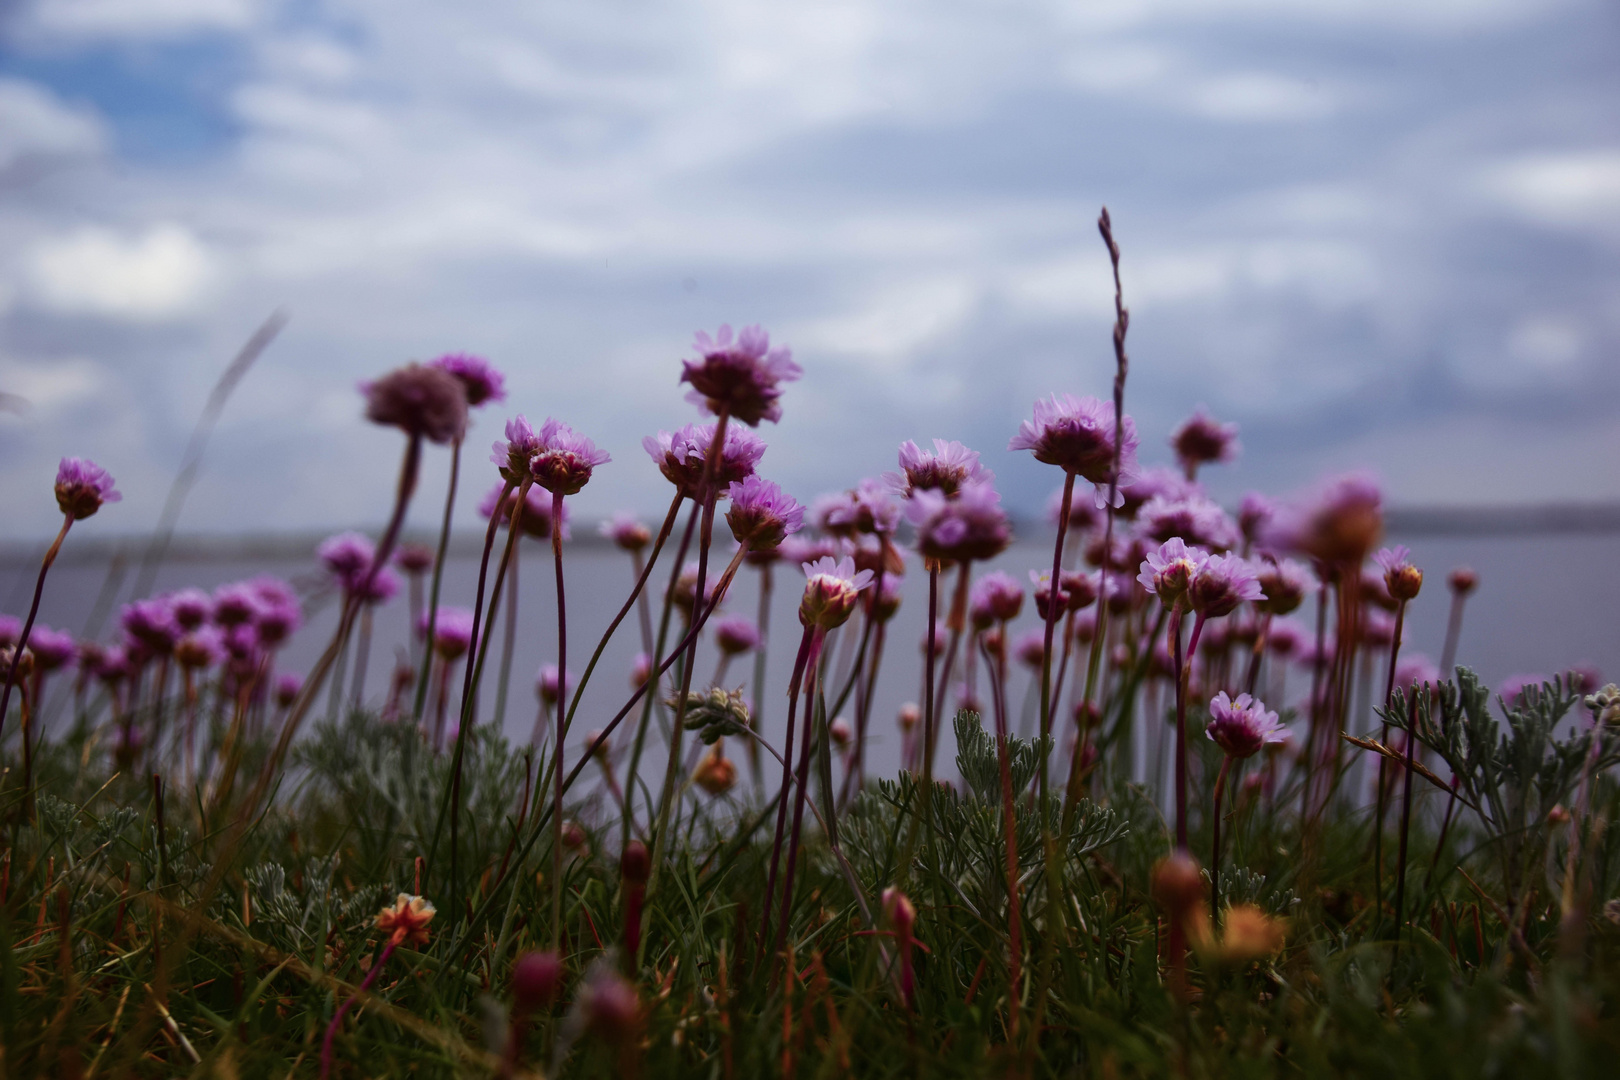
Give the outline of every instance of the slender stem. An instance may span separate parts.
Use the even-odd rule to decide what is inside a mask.
[[[364,689],[372,636],[374,609],[374,604],[364,600],[360,621],[360,631],[356,649],[355,670],[353,680],[352,710],[358,711],[364,705]]]
[[[492,721],[493,731],[504,732],[504,720],[509,690],[512,665],[514,657],[518,607],[520,593],[519,574],[521,563],[521,548],[515,554],[510,567],[506,591],[507,605],[502,652],[498,677],[495,707]]]
[[[553,860],[551,938],[553,950],[560,948],[561,935],[562,874],[561,870],[562,846],[561,842],[565,721],[563,710],[559,707],[557,711],[556,742],[553,752],[555,784],[553,807]],[[563,494],[554,491],[552,503],[552,546],[554,559],[558,622],[558,702],[566,701],[567,653],[566,609],[560,526],[563,510]]]
[[[331,1074],[334,1039],[343,1018],[356,999],[356,995],[351,995],[342,1002],[328,1026],[323,1038],[321,1053],[321,1076],[323,1080]],[[399,943],[391,937],[380,955],[372,965],[359,987],[361,993],[369,992]]]
[[[1219,919],[1221,908],[1220,876],[1222,807],[1224,790],[1233,759],[1230,755],[1225,755],[1214,787],[1213,806],[1211,881],[1212,910],[1216,919]]]
[[[788,691],[789,702],[786,733],[783,744],[783,764],[782,783],[777,802],[777,817],[766,890],[762,905],[762,919],[759,937],[760,961],[764,956],[765,943],[769,938],[771,919],[771,903],[774,896],[780,861],[781,846],[786,826],[787,804],[787,793],[793,778],[793,740],[799,691],[807,662],[810,658],[815,632],[812,627],[806,626],[803,631]]]
[[[766,663],[773,590],[773,564],[768,562],[759,567],[760,579],[756,625],[758,640],[754,655],[751,691],[751,723],[756,732],[763,728],[762,698],[766,677]],[[765,780],[757,740],[746,740],[751,772],[757,796],[763,797]]]
[[[1018,887],[1018,855],[1012,782],[1011,778],[1008,723],[1005,694],[1006,621],[1001,623],[1002,647],[999,661],[980,642],[992,683],[992,699],[995,716],[998,762],[1006,853],[1006,884],[1008,895],[1008,927],[1009,1003],[1008,1036],[1010,1043],[1016,1043],[1018,1038],[1022,952],[1020,898]],[[1055,595],[1049,611],[1056,605]]]
[[[1187,686],[1186,671],[1190,664],[1190,658],[1184,655],[1180,633],[1181,613],[1179,606],[1172,611],[1170,632],[1172,638],[1176,717],[1175,741],[1175,819],[1177,847],[1184,851],[1188,849],[1187,813],[1187,759],[1185,713]]]
[[[65,514],[61,529],[45,555],[37,578],[30,610],[13,652],[12,659],[3,690],[0,690],[0,735],[3,733],[12,688],[17,683],[17,671],[23,653],[27,646],[40,603],[45,579],[74,520],[72,514]]]
[[[1383,872],[1383,839],[1386,804],[1386,757],[1379,753],[1377,765],[1376,813],[1374,820],[1374,910],[1381,920],[1382,908],[1381,904]],[[1394,635],[1391,647],[1384,699],[1384,708],[1386,715],[1381,728],[1380,743],[1388,745],[1389,731],[1388,710],[1393,707],[1393,696],[1396,665],[1401,641],[1406,601],[1398,603]]]
[[[1395,904],[1395,942],[1397,950],[1403,930],[1408,841],[1412,804],[1412,782],[1414,754],[1416,741],[1415,732],[1418,714],[1418,694],[1415,690],[1411,695],[1406,736],[1403,805],[1398,852],[1397,885]]]
[[[461,440],[452,442],[450,476],[442,524],[436,552],[428,602],[426,626],[413,709],[413,720],[419,726],[423,716],[433,656],[432,644],[436,626],[443,570],[445,562],[458,483],[461,452]],[[501,497],[502,503],[511,490],[509,485]]]
[[[1073,496],[1075,472],[1066,469],[1053,557],[1044,630],[1040,691],[1040,733],[1043,739],[1051,734],[1055,715],[1051,682],[1054,635],[1060,609],[1067,606],[1059,601],[1063,596],[1061,585],[1062,560]],[[1044,802],[1047,793],[1048,771],[1044,759],[1038,774],[1040,799]]]
[[[1302,765],[1303,770],[1300,817],[1302,827],[1309,813],[1310,797],[1321,717],[1322,681],[1324,673],[1324,655],[1329,582],[1329,572],[1320,568],[1321,582],[1319,589],[1314,651],[1312,661],[1312,674],[1311,689],[1308,705],[1310,722]]]
[[[775,954],[781,954],[785,948],[802,827],[803,813],[807,801],[809,762],[813,730],[812,703],[818,682],[817,673],[817,661],[824,642],[824,631],[818,626],[813,633],[808,657],[804,668],[805,686],[804,690],[806,715],[801,738],[800,754],[797,764],[797,789],[795,793],[794,812],[785,867],[783,873],[783,884],[776,936]]]

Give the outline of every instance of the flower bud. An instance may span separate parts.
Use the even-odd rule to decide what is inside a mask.
[[[512,969],[511,982],[515,1008],[519,1011],[529,1012],[550,1006],[558,997],[563,977],[563,964],[558,954],[552,951],[530,951],[519,958]]]
[[[1476,588],[1478,583],[1478,576],[1476,572],[1467,566],[1455,568],[1450,574],[1448,581],[1450,587],[1453,592],[1459,595],[1465,596]]]
[[[898,709],[897,722],[903,732],[909,732],[917,727],[921,718],[921,709],[915,702],[906,702]]]
[[[1153,899],[1171,919],[1182,919],[1204,901],[1204,883],[1198,864],[1191,855],[1183,851],[1178,851],[1156,862],[1152,871],[1150,888]]]
[[[569,821],[563,824],[561,831],[561,838],[564,848],[570,851],[578,852],[583,850],[587,842],[587,837],[582,827],[577,822]]]
[[[914,905],[905,894],[896,886],[888,886],[881,895],[881,904],[884,915],[899,934],[909,936],[914,928],[916,913]]]
[[[735,785],[737,773],[735,764],[723,755],[718,741],[711,751],[702,758],[693,774],[693,782],[712,796],[722,796]]]
[[[625,884],[633,886],[645,886],[650,876],[650,856],[645,845],[640,840],[631,840],[625,847],[621,855],[620,866],[621,876]]]

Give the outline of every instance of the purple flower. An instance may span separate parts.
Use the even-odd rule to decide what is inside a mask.
[[[1153,496],[1138,512],[1138,528],[1144,537],[1156,543],[1162,543],[1174,537],[1180,537],[1190,544],[1218,551],[1230,549],[1237,541],[1237,532],[1224,510],[1201,494],[1190,494],[1180,499],[1170,500],[1161,495]]]
[[[36,669],[43,671],[51,671],[70,663],[76,655],[76,644],[71,634],[64,631],[54,631],[42,624],[36,624],[31,631],[27,649],[34,654]]]
[[[505,423],[505,440],[497,440],[492,445],[491,461],[496,464],[503,480],[515,486],[531,476],[531,461],[542,449],[540,438],[525,417],[520,414]]]
[[[1416,598],[1421,588],[1424,573],[1410,562],[1410,550],[1401,544],[1395,547],[1383,549],[1373,556],[1374,561],[1384,572],[1384,583],[1391,597],[1398,602],[1403,602]]]
[[[1061,574],[1059,592],[1060,612],[1075,612],[1085,609],[1097,600],[1099,586],[1093,576],[1080,572],[1065,571]],[[1030,570],[1029,574],[1037,613],[1044,623],[1048,616],[1047,610],[1051,599],[1050,570]]]
[[[1014,654],[1020,662],[1035,671],[1039,671],[1043,664],[1045,656],[1044,628],[1032,628],[1019,636],[1014,643]]]
[[[1439,687],[1442,682],[1441,674],[1436,666],[1426,655],[1419,653],[1411,653],[1404,656],[1396,667],[1394,680],[1396,687],[1408,689],[1418,686]]]
[[[213,610],[213,600],[207,593],[200,589],[192,587],[179,590],[170,596],[170,607],[176,622],[185,630],[192,630],[206,623],[211,617]]]
[[[55,493],[59,509],[76,520],[82,520],[96,513],[103,504],[121,501],[122,495],[115,488],[113,479],[106,470],[84,458],[62,458],[55,483]]]
[[[1540,674],[1521,674],[1509,675],[1498,687],[1498,694],[1509,710],[1525,707],[1528,703],[1527,697],[1531,694],[1543,694],[1543,684],[1552,682],[1551,677]]]
[[[703,478],[718,422],[686,425],[674,432],[659,431],[656,436],[646,436],[641,444],[666,478],[686,497],[701,501],[705,493],[701,490]],[[723,493],[731,484],[751,477],[767,446],[756,433],[728,424],[724,443],[714,466],[713,489]]]
[[[216,626],[201,626],[180,638],[174,648],[174,657],[181,666],[195,670],[211,667],[221,661],[225,656],[224,633]]]
[[[553,501],[539,489],[531,487],[524,497],[524,507],[520,522],[520,528],[524,534],[540,540],[549,539],[553,525]],[[504,483],[497,483],[479,504],[478,513],[487,519],[495,513],[497,501],[506,488]],[[518,502],[518,491],[507,492],[505,504],[501,507],[501,518],[504,524],[510,522],[512,510]],[[562,506],[560,530],[562,538],[566,540],[570,538],[569,522],[570,511],[566,502]]]
[[[651,541],[651,534],[647,527],[629,513],[617,512],[611,519],[600,524],[599,531],[602,536],[611,540],[617,547],[629,552],[639,551]]]
[[[1031,449],[1037,461],[1058,466],[1099,486],[1106,486],[1112,480],[1116,447],[1113,406],[1094,397],[1078,397],[1066,393],[1035,401],[1033,420],[1021,422],[1018,435],[1009,441],[1008,450]],[[1135,474],[1138,441],[1133,420],[1126,415],[1122,423],[1123,437],[1119,445],[1121,483]]]
[[[261,598],[248,582],[236,582],[223,585],[215,590],[213,597],[213,619],[216,624],[227,628],[256,620],[263,605]]]
[[[736,655],[745,653],[757,647],[759,640],[758,630],[752,621],[743,616],[729,615],[714,620],[712,625],[715,643],[722,652],[728,655]]]
[[[461,353],[452,353],[441,356],[430,362],[429,366],[446,372],[455,377],[463,385],[468,406],[477,407],[489,402],[502,402],[506,397],[504,376],[485,359],[471,354]]]
[[[433,548],[423,544],[411,543],[401,543],[394,552],[393,561],[400,569],[413,576],[424,573],[432,568],[436,557]]]
[[[472,644],[474,619],[472,612],[465,608],[450,606],[440,606],[434,621],[434,636],[433,647],[440,658],[446,661],[452,661],[465,654]],[[423,612],[419,619],[417,629],[419,635],[426,635],[429,612]]]
[[[1206,552],[1188,546],[1179,536],[1166,541],[1155,551],[1148,552],[1136,578],[1148,592],[1157,595],[1166,608],[1174,608],[1185,599],[1190,588],[1209,558]]]
[[[1205,732],[1230,757],[1240,759],[1251,757],[1266,745],[1287,741],[1288,730],[1279,723],[1277,714],[1266,709],[1264,704],[1245,693],[1232,700],[1223,690],[1213,698],[1209,706],[1211,720]]]
[[[808,579],[798,612],[801,624],[827,630],[843,624],[853,611],[860,592],[871,584],[874,574],[866,570],[857,572],[852,558],[845,557],[836,561],[830,557],[824,557],[813,563],[806,563],[802,569]]]
[[[818,528],[831,535],[850,538],[863,534],[879,535],[892,533],[899,520],[900,508],[888,487],[882,482],[868,478],[860,481],[857,487],[841,493],[819,497],[814,503]]]
[[[970,613],[975,626],[985,630],[995,622],[1016,619],[1021,610],[1024,598],[1023,588],[1008,573],[995,571],[982,576],[974,583],[970,596]]]
[[[357,532],[348,531],[326,538],[317,546],[317,556],[325,568],[340,584],[346,592],[352,591],[360,585],[368,572],[375,557],[375,546],[369,538]]]
[[[650,678],[653,671],[653,663],[650,655],[643,651],[637,653],[632,664],[631,677],[631,685],[633,689],[639,689]]]
[[[553,663],[545,663],[539,670],[536,680],[536,693],[543,702],[549,705],[557,703],[559,695],[559,667]],[[576,683],[574,674],[570,669],[567,673],[567,684],[573,687]]]
[[[169,653],[180,634],[180,629],[165,598],[155,597],[136,601],[125,606],[122,611],[121,624],[126,633],[159,655]]]
[[[1217,618],[1232,612],[1241,602],[1261,600],[1263,595],[1253,568],[1244,558],[1228,555],[1212,555],[1199,569],[1188,589],[1189,607],[1205,618]]]
[[[1084,531],[1097,527],[1102,518],[1092,500],[1070,497],[1068,529],[1075,531]],[[1046,515],[1048,520],[1054,527],[1058,525],[1062,509],[1063,492],[1061,488],[1052,493],[1046,504]]]
[[[1242,497],[1238,514],[1238,525],[1244,539],[1252,545],[1260,542],[1266,528],[1276,513],[1276,506],[1270,499],[1260,493],[1250,491]]]
[[[948,499],[938,490],[919,490],[907,503],[906,516],[916,528],[918,550],[924,557],[953,561],[980,560],[992,558],[1006,548],[1011,539],[1011,531],[998,494],[989,483],[969,483],[962,485],[956,499]]]
[[[823,557],[839,557],[844,553],[846,545],[827,537],[815,537],[801,533],[786,537],[780,545],[778,551],[781,561],[793,564],[800,564],[816,561]]]
[[[23,622],[20,618],[7,614],[0,614],[0,648],[14,646],[20,637]]]
[[[900,445],[898,455],[901,472],[885,474],[884,479],[896,493],[907,499],[918,490],[939,490],[947,497],[954,497],[964,483],[993,483],[995,474],[981,464],[979,453],[958,442],[935,438],[932,453],[920,449],[914,441],[908,440]]]
[[[540,450],[529,465],[536,483],[557,495],[571,495],[581,490],[589,480],[595,467],[611,461],[610,454],[595,447],[591,440],[576,433],[569,425],[548,417],[539,431]]]
[[[781,545],[788,535],[802,528],[804,509],[774,482],[753,475],[742,481],[733,483],[727,491],[731,504],[725,517],[736,540],[754,550],[775,548]]]
[[[277,703],[281,708],[289,708],[297,698],[303,687],[303,677],[295,673],[284,673],[277,677],[274,687],[274,696]]]
[[[1312,494],[1280,509],[1266,533],[1266,544],[1281,550],[1297,551],[1325,563],[1345,564],[1358,567],[1381,536],[1383,525],[1382,496],[1377,484],[1367,473],[1354,473],[1335,478],[1322,485]]]
[[[1314,583],[1308,570],[1300,563],[1292,559],[1268,560],[1258,566],[1256,575],[1263,597],[1256,605],[1260,610],[1275,615],[1284,615],[1297,609]]]
[[[1216,462],[1231,462],[1242,448],[1237,438],[1238,425],[1219,423],[1211,417],[1204,406],[1200,404],[1193,414],[1172,433],[1169,442],[1178,460],[1190,475],[1202,464]]]
[[[757,325],[745,327],[733,342],[731,326],[723,324],[714,339],[701,330],[695,334],[695,347],[700,356],[697,360],[684,360],[681,381],[691,383],[693,390],[688,399],[717,415],[723,412],[755,428],[763,420],[778,422],[781,416],[779,383],[797,380],[802,373],[786,347],[769,348],[769,334]]]
[[[879,622],[886,622],[896,614],[901,603],[903,579],[900,575],[891,572],[884,575],[880,585],[865,594],[865,609],[868,617]]]
[[[372,575],[361,574],[354,582],[354,592],[363,603],[374,605],[384,604],[396,595],[400,587],[400,579],[388,566],[382,566]],[[262,615],[258,625],[263,636],[264,619]]]
[[[366,417],[374,423],[398,427],[409,435],[422,437],[439,444],[459,441],[466,432],[468,397],[462,382],[454,375],[437,367],[411,362],[373,382],[361,383],[360,390],[367,398]]]
[[[1187,481],[1184,476],[1164,466],[1151,466],[1142,469],[1134,476],[1122,481],[1120,487],[1121,505],[1120,514],[1127,518],[1134,518],[1141,507],[1154,496],[1161,495],[1172,501],[1203,493],[1200,485]]]
[[[1280,657],[1286,658],[1299,652],[1305,645],[1307,638],[1305,627],[1299,621],[1289,618],[1274,618],[1271,623],[1267,635],[1266,647],[1273,653]]]

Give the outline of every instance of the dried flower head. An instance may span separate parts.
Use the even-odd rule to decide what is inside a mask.
[[[441,368],[412,362],[360,387],[367,400],[366,417],[374,423],[398,427],[409,435],[422,437],[439,444],[458,441],[465,435],[468,413],[468,397],[462,381]]]
[[[738,543],[747,544],[750,550],[771,550],[779,547],[788,536],[802,528],[804,511],[794,498],[783,491],[775,482],[754,475],[730,485],[727,493],[731,504],[726,515],[726,521]]]
[[[1411,563],[1409,549],[1402,544],[1392,548],[1381,549],[1374,557],[1374,562],[1384,571],[1384,581],[1390,595],[1398,602],[1408,601],[1418,596],[1423,580],[1423,572]]]
[[[13,645],[0,649],[0,671],[10,678],[11,686],[23,686],[33,674],[35,667],[35,658],[31,649],[23,648],[19,654],[17,646]]]
[[[714,339],[701,330],[695,334],[695,346],[699,359],[683,361],[683,371],[680,381],[690,383],[693,389],[688,399],[717,415],[723,412],[754,428],[763,420],[778,422],[781,417],[779,384],[797,380],[803,371],[791,358],[791,351],[785,347],[770,348],[768,333],[757,325],[744,327],[734,340],[730,325],[722,325]]]
[[[872,571],[855,571],[853,559],[846,557],[836,561],[830,557],[825,557],[803,565],[807,580],[799,611],[801,624],[829,630],[843,624],[853,612],[860,593],[872,583]]]
[[[558,495],[571,495],[581,490],[590,479],[594,468],[612,460],[608,453],[597,448],[591,440],[575,432],[569,425],[548,417],[538,432],[539,448],[529,465],[536,484]]]
[[[948,498],[954,497],[964,483],[992,483],[995,473],[982,465],[979,453],[958,442],[935,438],[932,452],[922,450],[911,440],[901,443],[898,454],[901,472],[885,474],[885,479],[893,491],[908,499],[919,490],[938,490]]]
[[[392,905],[383,909],[376,917],[376,927],[387,934],[395,945],[408,944],[419,947],[427,944],[429,939],[428,927],[436,913],[433,904],[421,896],[410,895],[400,892]]]
[[[1201,464],[1230,462],[1235,459],[1242,447],[1237,438],[1238,426],[1234,423],[1221,423],[1212,418],[1201,404],[1170,436],[1169,443],[1184,469],[1192,474]]]
[[[1288,735],[1286,728],[1279,723],[1277,714],[1266,709],[1263,703],[1244,693],[1233,700],[1222,690],[1210,701],[1209,710],[1211,719],[1205,733],[1229,756],[1240,760],[1252,756],[1267,744],[1284,742]]]
[[[701,758],[692,775],[692,781],[710,795],[718,797],[725,794],[735,786],[737,778],[737,770],[735,764],[724,756],[721,742],[716,742],[708,753]]]
[[[1594,723],[1610,729],[1620,728],[1620,686],[1610,683],[1585,697],[1584,704],[1593,714]]]
[[[916,529],[918,550],[924,557],[947,561],[986,560],[998,554],[1011,542],[1011,530],[998,493],[990,484],[969,482],[963,485],[955,499],[947,499],[942,493],[932,490],[918,491],[907,503],[906,516]]]
[[[468,353],[452,353],[443,355],[430,362],[429,366],[439,369],[453,376],[463,385],[468,406],[477,407],[489,402],[503,402],[506,396],[504,375],[485,359]]]
[[[1099,486],[1106,485],[1113,479],[1116,439],[1113,405],[1094,397],[1079,397],[1065,393],[1038,400],[1034,404],[1033,419],[1021,422],[1019,433],[1009,441],[1008,450],[1031,450],[1037,461],[1057,466]],[[1137,472],[1136,454],[1138,442],[1133,419],[1125,415],[1122,424],[1123,437],[1117,447],[1120,463],[1119,481],[1124,482]]]
[[[55,493],[59,509],[76,520],[82,520],[96,513],[103,504],[121,501],[122,495],[116,490],[113,479],[106,470],[84,458],[63,458],[60,462],[55,484]]]

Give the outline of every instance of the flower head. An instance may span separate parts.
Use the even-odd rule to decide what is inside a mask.
[[[1277,713],[1266,709],[1263,703],[1246,694],[1240,694],[1234,701],[1223,691],[1215,695],[1209,706],[1211,719],[1206,731],[1210,739],[1217,743],[1228,756],[1239,759],[1251,757],[1267,744],[1284,742],[1288,736],[1286,728],[1278,722]]]
[[[169,599],[170,607],[176,622],[185,630],[192,630],[205,623],[210,619],[213,611],[213,601],[207,593],[194,587],[188,587],[172,594]]]
[[[317,546],[317,555],[323,565],[332,576],[336,578],[346,592],[352,592],[362,585],[375,557],[375,549],[371,539],[357,532],[349,531],[325,539]]]
[[[1216,462],[1229,462],[1234,460],[1241,448],[1237,438],[1238,425],[1220,423],[1210,416],[1204,406],[1200,405],[1193,414],[1172,433],[1169,442],[1178,460],[1190,474],[1202,464]]]
[[[225,657],[224,634],[217,626],[203,626],[187,633],[176,642],[173,652],[175,659],[182,667],[196,669],[211,667]]]
[[[531,477],[530,463],[542,448],[539,436],[524,416],[520,414],[505,423],[505,440],[496,440],[492,445],[491,462],[496,464],[502,478],[508,483],[516,485]]]
[[[20,637],[23,621],[18,617],[7,614],[0,614],[0,648],[16,644]]]
[[[438,367],[411,362],[372,382],[362,383],[360,388],[367,400],[365,417],[375,423],[398,427],[409,435],[422,437],[439,444],[459,441],[466,432],[468,397],[462,382],[454,375]]]
[[[257,618],[263,607],[263,600],[249,582],[235,582],[218,586],[213,595],[213,620],[217,625],[227,628],[252,622]]]
[[[982,576],[974,583],[970,596],[970,610],[972,621],[981,629],[987,628],[995,622],[1016,619],[1021,610],[1024,598],[1023,589],[1010,574],[1000,571],[995,571]]]
[[[55,631],[41,624],[36,624],[29,637],[28,650],[33,653],[36,666],[40,671],[52,671],[64,666],[73,660],[77,652],[76,642],[70,633],[63,631]]]
[[[1268,560],[1259,565],[1256,572],[1257,581],[1263,595],[1256,605],[1262,611],[1277,615],[1286,615],[1299,607],[1312,584],[1310,573],[1303,565],[1292,559]]]
[[[896,614],[901,603],[901,595],[903,579],[900,575],[888,571],[883,577],[880,584],[865,595],[865,610],[868,617],[879,622],[886,622]]]
[[[1173,502],[1202,492],[1201,487],[1173,470],[1164,466],[1150,466],[1141,469],[1133,476],[1121,482],[1119,493],[1121,498],[1120,515],[1126,518],[1134,518],[1145,503],[1155,496],[1162,496]]]
[[[699,762],[692,776],[693,782],[713,797],[723,795],[735,786],[737,775],[736,766],[731,760],[725,757],[720,743],[716,742],[711,749]]]
[[[998,494],[990,484],[970,482],[963,485],[955,499],[948,499],[938,490],[920,490],[907,502],[906,517],[916,527],[918,551],[925,557],[953,561],[982,560],[992,558],[1006,548],[1011,539],[1011,531]]]
[[[1287,928],[1286,921],[1269,915],[1253,904],[1236,904],[1227,908],[1223,915],[1221,939],[1217,954],[1220,959],[1229,963],[1242,964],[1281,952],[1285,943]]]
[[[1407,689],[1420,686],[1438,688],[1442,682],[1442,676],[1435,664],[1423,653],[1410,653],[1403,656],[1396,667],[1394,680],[1396,687]]]
[[[886,484],[866,477],[855,488],[834,495],[824,496],[814,501],[818,527],[828,534],[849,538],[864,534],[881,535],[892,533],[899,519],[900,508]]]
[[[1153,496],[1138,510],[1137,521],[1141,536],[1160,544],[1173,537],[1180,537],[1190,544],[1221,552],[1235,546],[1238,538],[1237,531],[1223,509],[1200,493],[1191,493],[1181,498],[1171,500],[1162,495]]]
[[[1258,492],[1250,491],[1242,497],[1238,514],[1238,525],[1244,539],[1251,544],[1259,543],[1267,526],[1276,513],[1276,506],[1270,499]]]
[[[770,550],[779,547],[789,535],[802,528],[804,509],[774,482],[754,475],[730,485],[727,493],[731,504],[725,516],[737,543],[749,545],[750,550]]]
[[[1044,661],[1045,653],[1044,628],[1036,627],[1026,631],[1014,641],[1014,654],[1020,662],[1038,672]]]
[[[1395,547],[1383,549],[1374,555],[1374,561],[1384,572],[1384,581],[1390,595],[1398,602],[1403,602],[1416,598],[1421,588],[1424,573],[1410,562],[1409,549],[1402,544]]]
[[[611,458],[607,452],[598,449],[591,440],[578,434],[569,425],[548,417],[538,433],[540,448],[530,463],[530,469],[536,483],[557,495],[571,495],[581,490],[589,480],[595,467],[609,462]]]
[[[1075,571],[1066,571],[1061,574],[1058,592],[1060,611],[1077,612],[1090,606],[1098,597],[1098,581],[1086,573]],[[1048,617],[1048,606],[1051,599],[1050,570],[1030,570],[1029,577],[1033,586],[1033,594],[1038,615],[1044,622]]]
[[[1108,485],[1114,478],[1114,461],[1118,450],[1121,483],[1135,473],[1138,441],[1133,420],[1123,416],[1122,439],[1116,440],[1113,405],[1094,397],[1078,397],[1066,393],[1037,400],[1034,405],[1033,419],[1021,422],[1019,432],[1009,443],[1008,450],[1031,449],[1037,461],[1058,466],[1097,485]]]
[[[72,516],[74,520],[82,520],[96,513],[103,504],[121,501],[122,495],[116,490],[113,479],[106,470],[84,458],[63,458],[60,462],[55,484],[55,493],[59,508],[64,514]]]
[[[428,925],[436,913],[433,904],[422,897],[399,893],[392,905],[383,909],[376,917],[376,927],[388,934],[395,945],[408,944],[420,947],[427,944],[429,939]]]
[[[536,680],[536,692],[541,701],[549,705],[556,703],[559,697],[561,672],[556,664],[546,662],[539,670]],[[573,671],[568,671],[567,676],[567,685],[572,686],[577,684]]]
[[[828,630],[843,624],[853,611],[860,592],[869,586],[873,578],[872,571],[855,571],[853,559],[846,557],[836,561],[830,557],[823,557],[815,562],[803,564],[807,580],[798,615],[802,624]]]
[[[1263,596],[1255,571],[1248,561],[1233,555],[1213,555],[1202,566],[1189,587],[1188,599],[1191,609],[1206,618],[1216,618],[1229,613],[1243,602],[1260,600]]]
[[[423,544],[411,543],[400,543],[394,553],[393,561],[400,569],[413,576],[424,573],[432,568],[436,557],[433,548]]]
[[[1095,528],[1101,520],[1101,515],[1092,500],[1071,497],[1069,505],[1069,516],[1067,528],[1078,532]],[[1046,504],[1046,515],[1048,520],[1054,527],[1058,525],[1062,514],[1063,491],[1060,487],[1050,495]]]
[[[715,643],[722,652],[728,655],[738,655],[755,649],[759,642],[759,633],[753,622],[744,616],[736,615],[728,615],[714,620],[712,625]]]
[[[1454,569],[1448,577],[1448,583],[1452,591],[1461,596],[1465,596],[1473,590],[1478,585],[1478,574],[1469,567],[1463,566]]]
[[[602,522],[599,528],[600,534],[611,541],[622,550],[629,552],[639,551],[651,541],[651,534],[647,527],[629,513],[617,512],[610,520]]]
[[[1354,473],[1332,479],[1323,485],[1312,496],[1281,509],[1267,531],[1267,544],[1281,549],[1297,551],[1323,562],[1358,566],[1381,536],[1383,527],[1382,494],[1375,481],[1365,473]]]
[[[484,358],[465,353],[453,353],[441,356],[430,362],[429,366],[446,372],[454,377],[463,385],[468,406],[477,407],[489,402],[503,402],[506,396],[504,375]]]
[[[469,609],[441,605],[433,622],[434,639],[432,644],[437,654],[445,661],[453,661],[466,653],[473,643],[474,633],[474,616]],[[418,623],[418,633],[426,635],[430,612],[424,612]]]
[[[521,956],[513,965],[511,983],[515,1008],[526,1013],[548,1006],[556,999],[561,989],[564,973],[562,958],[554,951],[530,951]]]
[[[1166,608],[1173,608],[1185,599],[1192,584],[1210,557],[1198,548],[1191,548],[1178,536],[1165,541],[1156,551],[1149,551],[1136,578],[1147,591],[1157,595]]]
[[[680,381],[690,383],[694,389],[688,399],[718,415],[723,411],[751,427],[757,427],[762,420],[778,422],[781,416],[779,383],[795,381],[802,373],[787,347],[770,348],[768,333],[757,325],[745,327],[734,340],[730,325],[722,325],[714,339],[701,330],[695,336],[695,346],[700,358],[683,361],[683,372]]]
[[[361,602],[372,605],[377,605],[385,603],[397,595],[401,583],[399,577],[392,569],[385,565],[377,568],[375,573],[361,575],[355,583],[354,594]],[[262,616],[258,625],[263,632],[264,620]]]
[[[543,540],[550,538],[554,524],[553,515],[553,500],[540,489],[531,486],[523,500],[523,511],[520,518],[519,526],[524,535]],[[509,524],[513,510],[518,504],[518,490],[506,491],[505,483],[497,483],[479,504],[478,513],[486,519],[494,514],[503,491],[507,493],[505,501],[500,507],[501,521]],[[566,500],[562,506],[560,521],[561,537],[566,540],[570,538],[569,521],[570,513]]]
[[[703,481],[718,422],[685,425],[674,432],[659,431],[656,436],[646,436],[641,444],[663,474],[684,496],[701,501],[706,498]],[[767,447],[763,439],[753,432],[736,425],[727,425],[724,443],[713,466],[712,490],[723,494],[729,485],[752,476]]]
[[[899,447],[898,455],[901,472],[885,474],[884,479],[897,494],[908,498],[919,490],[938,490],[948,498],[954,497],[964,483],[992,483],[995,474],[981,464],[979,453],[958,442],[935,438],[932,452],[921,450],[914,441],[908,440]]]
[[[162,596],[135,601],[122,608],[121,623],[126,633],[156,654],[165,655],[171,651],[181,632],[167,599]]]

